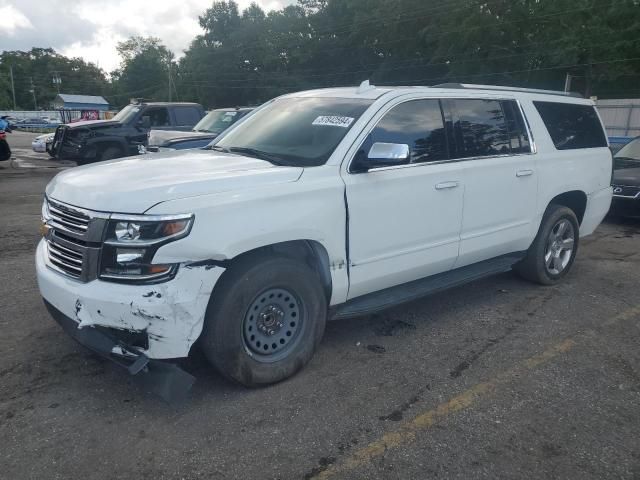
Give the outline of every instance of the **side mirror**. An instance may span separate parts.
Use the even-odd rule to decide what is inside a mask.
[[[405,163],[409,160],[410,152],[409,145],[405,144],[375,142],[372,146],[368,154],[368,160],[374,165],[379,166],[383,166],[399,165]]]
[[[146,116],[142,116],[140,120],[138,121],[138,125],[142,127],[143,128],[148,129],[151,127],[151,123],[150,116],[144,115]]]
[[[363,173],[376,168],[400,165],[408,163],[410,158],[410,149],[408,144],[402,144],[376,142],[371,147],[365,159],[364,152],[360,153],[352,162],[351,173]]]

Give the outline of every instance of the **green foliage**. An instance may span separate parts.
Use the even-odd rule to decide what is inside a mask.
[[[51,71],[61,71],[63,92],[105,95],[114,106],[121,106],[134,96],[160,100],[197,101],[208,107],[258,104],[282,93],[304,89],[357,84],[366,79],[381,85],[435,84],[447,82],[480,83],[563,89],[566,75],[571,74],[573,90],[605,98],[640,96],[640,0],[298,0],[298,4],[267,12],[254,3],[242,11],[234,0],[216,1],[198,18],[204,33],[195,38],[178,63],[158,38],[133,37],[117,46],[123,62],[107,82],[104,72],[77,59],[65,59],[49,49],[34,49],[30,52],[6,52],[0,55],[0,108],[7,103],[8,65],[14,65],[18,105],[31,109],[33,102],[27,83],[33,76],[39,105],[51,101],[56,88],[51,83]]]
[[[16,101],[18,109],[34,110],[34,96],[38,108],[49,108],[57,93],[57,85],[53,83],[54,76],[61,79],[60,91],[66,93],[96,95],[104,95],[108,92],[110,87],[103,71],[96,66],[77,58],[68,58],[58,54],[52,49],[34,48],[27,52],[19,51],[5,51],[0,54],[0,109],[8,109],[13,108],[10,81],[10,67],[13,67],[13,72],[16,95]]]

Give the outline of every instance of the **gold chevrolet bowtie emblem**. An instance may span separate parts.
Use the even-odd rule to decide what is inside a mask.
[[[47,234],[51,227],[45,222],[43,220],[40,225],[40,233],[42,237],[46,237]]]

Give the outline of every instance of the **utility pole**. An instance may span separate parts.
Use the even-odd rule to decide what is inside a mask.
[[[60,94],[60,86],[62,82],[60,75],[60,72],[56,71],[52,71],[52,82],[57,88],[57,93]]]
[[[170,103],[172,100],[172,87],[171,68],[171,60],[169,60],[168,67],[168,76],[169,74],[168,81],[169,81],[168,86],[169,89],[168,100]]]
[[[34,110],[37,111],[37,103],[36,99],[35,88],[32,77],[30,77],[30,92],[31,92],[33,96],[34,106]]]
[[[14,80],[13,73],[13,69],[11,65],[10,68],[10,74],[11,84],[13,99],[13,104],[14,110],[17,110],[15,92]]]

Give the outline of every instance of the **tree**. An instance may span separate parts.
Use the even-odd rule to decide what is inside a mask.
[[[120,68],[111,73],[114,89],[110,97],[113,104],[118,105],[126,104],[131,97],[142,97],[159,100],[167,100],[172,96],[173,86],[170,80],[170,69],[174,72],[176,67],[173,61],[174,55],[161,43],[160,39],[152,37],[147,38],[135,36],[117,44],[117,50],[122,60]]]

